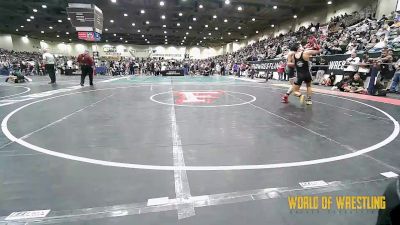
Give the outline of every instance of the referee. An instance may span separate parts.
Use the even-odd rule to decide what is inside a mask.
[[[50,80],[49,84],[54,84],[56,83],[55,66],[55,60],[54,56],[50,53],[49,53],[47,49],[44,49],[43,52],[43,62],[45,66],[45,72],[48,73],[51,81]]]
[[[88,74],[89,78],[90,86],[93,86],[93,69],[94,63],[93,59],[90,55],[88,50],[84,50],[86,51],[84,53],[79,55],[77,59],[77,62],[80,64],[82,73],[81,76],[81,81],[80,85],[83,86],[84,86],[85,79]]]

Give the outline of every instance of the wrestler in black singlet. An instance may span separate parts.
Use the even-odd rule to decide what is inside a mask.
[[[288,78],[290,79],[295,77],[295,68],[288,66],[287,65],[286,72],[288,74]]]
[[[296,58],[296,55],[294,55],[295,64],[297,73],[297,78],[295,82],[296,85],[301,86],[301,85],[303,82],[310,83],[312,80],[312,78],[309,67],[309,62],[305,60],[304,61],[303,54],[305,52],[302,52],[300,58]]]

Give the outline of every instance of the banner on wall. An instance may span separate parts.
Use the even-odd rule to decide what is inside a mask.
[[[344,66],[345,68],[346,59],[350,57],[350,54],[341,54],[339,55],[329,55],[316,57],[312,57],[311,60],[313,62],[317,61],[321,58],[325,59],[325,60],[328,65],[328,67],[326,73],[327,74],[334,73],[332,74],[338,75],[343,74]],[[272,72],[276,72],[279,65],[282,62],[286,63],[286,58],[281,58],[283,59],[269,59],[271,60],[249,62],[247,63],[251,64],[254,69],[258,71],[264,71],[268,73]],[[368,54],[370,58],[375,58],[379,57],[381,53],[370,53]],[[358,57],[362,58],[362,54],[359,54]]]
[[[153,53],[149,56],[155,58],[170,58],[174,59],[177,58],[179,59],[184,58],[184,54],[180,54],[166,53]]]
[[[97,42],[101,40],[101,37],[99,33],[95,32],[78,32],[78,39],[88,41],[92,41],[92,42],[96,41]]]
[[[115,46],[104,46],[103,48],[103,52],[108,53],[117,52],[117,50]]]

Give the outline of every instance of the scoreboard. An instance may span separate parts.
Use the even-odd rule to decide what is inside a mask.
[[[73,27],[75,27],[76,31],[79,32],[92,32],[94,37],[96,33],[100,34],[102,33],[103,25],[103,15],[102,10],[93,4],[70,3],[68,5],[67,12],[68,16]],[[78,32],[78,38],[79,34]]]

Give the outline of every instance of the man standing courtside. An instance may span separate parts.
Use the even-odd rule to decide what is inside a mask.
[[[90,86],[93,86],[93,69],[94,63],[93,59],[90,55],[88,50],[85,50],[85,52],[79,55],[77,59],[77,61],[81,67],[82,74],[81,75],[81,81],[80,85],[83,86],[84,86],[85,79],[88,74],[89,78]]]
[[[45,72],[48,73],[51,81],[50,80],[49,84],[54,84],[56,83],[55,66],[55,60],[54,56],[50,53],[49,53],[47,49],[44,49],[43,52],[43,62],[45,66]]]

